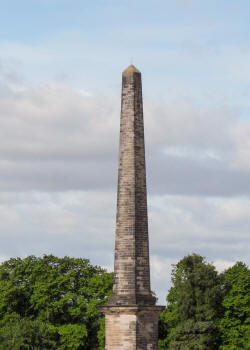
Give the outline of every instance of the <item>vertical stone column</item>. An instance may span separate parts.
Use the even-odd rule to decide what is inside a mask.
[[[119,164],[118,177],[117,206],[116,229],[115,259],[114,278],[114,287],[112,303],[118,305],[143,303],[150,300],[153,305],[155,300],[151,297],[150,286],[149,256],[146,183],[144,137],[142,95],[141,78],[141,74],[135,67],[131,66],[123,72],[122,81],[122,92],[121,111],[120,134]]]
[[[147,200],[145,160],[143,112],[141,74],[132,64],[122,74],[122,89],[120,135],[117,201],[116,233],[113,294],[107,307],[103,307],[106,323],[106,350],[157,350],[158,315],[163,308],[155,305],[155,299],[152,295],[150,287],[149,250],[148,231]]]

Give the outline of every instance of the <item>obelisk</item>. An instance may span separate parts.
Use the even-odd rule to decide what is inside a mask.
[[[141,73],[131,64],[122,74],[121,118],[120,123],[120,136],[117,205],[115,252],[113,293],[107,306],[102,308],[105,315],[105,322],[106,350],[156,350],[158,337],[158,317],[163,308],[155,305],[155,299],[151,294],[150,284],[149,249],[148,232],[147,199],[145,159],[143,111]]]

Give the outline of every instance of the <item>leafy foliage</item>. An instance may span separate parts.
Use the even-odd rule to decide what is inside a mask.
[[[167,296],[167,305],[166,309],[162,312],[159,318],[159,346],[161,350],[169,349],[169,345],[170,341],[173,337],[174,334],[180,318],[178,313],[177,310],[177,292],[176,288],[172,287],[169,292]]]
[[[99,267],[91,265],[87,259],[61,258],[46,255],[42,258],[30,256],[25,259],[11,259],[0,265],[0,350],[105,350],[104,334],[105,330],[104,319],[98,308],[105,304],[112,292],[113,276]],[[215,270],[214,266],[206,262],[203,257],[195,254],[185,257],[173,267],[172,276],[173,285],[167,296],[167,306],[164,312],[160,315],[159,332],[159,346],[161,350],[250,350],[250,271],[245,264],[239,262],[219,276]]]
[[[225,295],[222,304],[224,308],[224,314],[220,322],[220,328],[222,335],[222,345],[220,346],[220,350],[237,350],[239,349],[250,350],[250,271],[244,263],[239,262],[227,270],[223,275]]]
[[[213,265],[207,263],[203,257],[195,254],[184,257],[178,264],[174,266],[172,273],[172,281],[173,285],[167,298],[167,307],[161,316],[161,325],[160,329],[163,333],[162,338],[159,343],[161,349],[182,350],[190,349],[195,350],[209,350],[218,349],[219,333],[217,325],[217,321],[221,313],[221,296],[222,298],[220,279]],[[164,331],[165,328],[165,337],[163,337]]]
[[[56,349],[56,341],[55,332],[52,331],[46,323],[43,323],[36,320],[34,321],[24,318],[17,319],[7,323],[1,330],[0,339],[0,350],[9,350],[32,349],[36,350],[43,349]]]
[[[104,335],[99,335],[99,342],[97,337],[102,316],[98,308],[106,303],[112,291],[112,275],[99,267],[90,265],[89,261],[85,259],[77,259],[66,257],[60,258],[45,255],[42,259],[30,256],[25,259],[11,259],[3,263],[0,267],[0,337],[2,349],[47,349],[72,350],[103,349],[98,345]]]

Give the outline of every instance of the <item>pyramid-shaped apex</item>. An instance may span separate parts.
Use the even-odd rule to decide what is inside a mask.
[[[123,73],[126,73],[124,74],[129,73],[140,73],[140,72],[135,66],[131,64],[128,68],[123,71]]]

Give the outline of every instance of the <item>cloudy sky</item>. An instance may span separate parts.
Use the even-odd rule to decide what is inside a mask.
[[[10,0],[1,2],[0,11],[0,261],[19,256],[50,254],[89,258],[91,262],[112,269],[114,241],[120,101],[121,73],[132,61],[142,71],[143,85],[148,191],[152,286],[162,304],[170,284],[171,265],[177,262],[184,256],[193,252],[203,255],[221,271],[240,259],[249,265],[250,231],[250,34],[249,16],[250,5],[248,0],[91,0]]]

